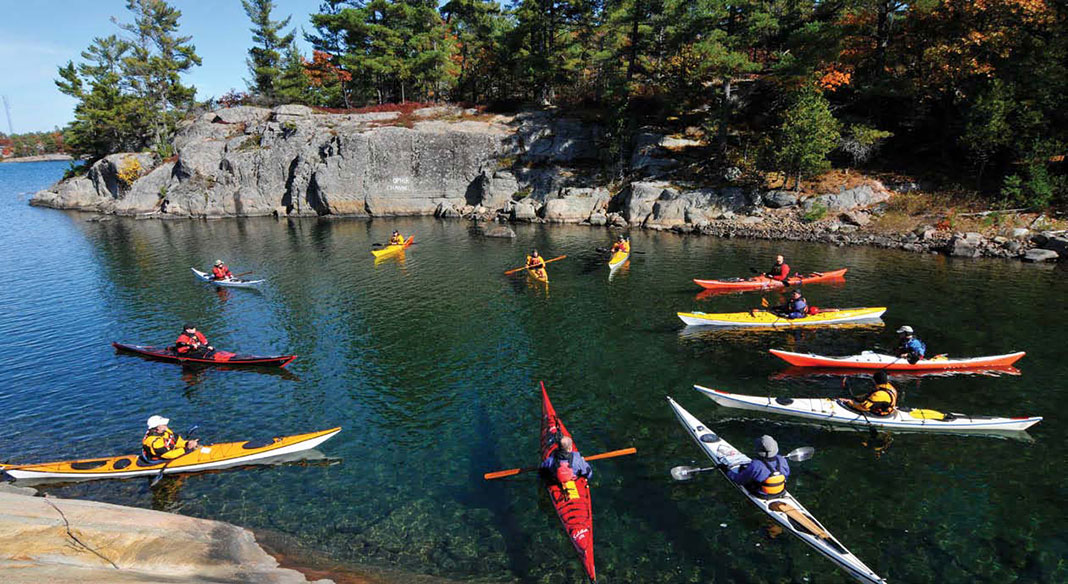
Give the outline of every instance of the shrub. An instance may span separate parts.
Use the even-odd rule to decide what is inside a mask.
[[[881,130],[860,124],[854,124],[848,127],[846,134],[842,137],[839,148],[852,158],[854,165],[862,164],[871,158],[879,148],[884,140],[893,136],[892,132]]]
[[[828,208],[820,203],[815,203],[809,210],[804,213],[803,219],[808,222],[814,222],[824,218],[828,212]]]
[[[122,160],[119,167],[117,177],[123,188],[129,188],[140,176],[143,170],[138,159],[133,157],[127,157]]]
[[[77,176],[81,176],[87,173],[90,167],[88,163],[80,162],[76,161],[71,161],[62,178],[63,181]]]

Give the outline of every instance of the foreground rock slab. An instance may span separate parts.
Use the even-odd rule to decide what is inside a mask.
[[[169,583],[215,582],[226,583],[304,584],[308,581],[300,572],[279,567],[278,562],[257,545],[251,531],[225,523],[97,502],[29,496],[0,490],[0,582],[7,584]],[[330,584],[330,580],[319,580],[317,584]]]

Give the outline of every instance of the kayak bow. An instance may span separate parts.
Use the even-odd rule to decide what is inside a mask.
[[[839,357],[830,357],[807,353],[799,353],[774,349],[769,352],[794,366],[806,367],[842,368],[874,370],[913,371],[998,368],[1009,367],[1024,356],[1026,352],[1018,352],[1002,355],[957,359],[952,359],[942,356],[921,360],[913,364],[904,358],[868,351],[864,351],[858,355]]]
[[[296,359],[298,355],[265,356],[243,355],[217,350],[205,358],[189,357],[179,354],[170,347],[155,347],[113,342],[112,344],[117,350],[133,353],[156,360],[185,364],[219,365],[234,366],[271,366],[284,367]]]
[[[879,319],[886,311],[885,307],[866,308],[822,309],[820,312],[795,319],[790,319],[765,310],[755,310],[747,312],[729,313],[680,312],[676,314],[687,326],[699,326],[776,327],[813,326]]]
[[[739,395],[695,385],[695,389],[724,407],[797,417],[829,423],[865,427],[875,427],[892,430],[944,432],[995,431],[1023,431],[1041,421],[1043,417],[1018,417],[972,416],[956,413],[945,413],[928,409],[898,408],[889,417],[862,413],[844,406],[835,398],[798,398]]]
[[[779,524],[824,556],[846,571],[857,580],[869,584],[885,584],[885,580],[876,574],[842,544],[798,501],[786,489],[778,496],[769,498],[757,497],[744,487],[735,484],[739,491],[754,504]],[[732,468],[749,463],[751,459],[738,451],[723,439],[709,430],[697,419],[668,396],[669,402],[677,418],[698,445],[717,466],[722,465]]]
[[[165,474],[194,472],[242,465],[312,449],[340,432],[341,427],[309,433],[275,438],[265,442],[240,441],[203,446],[181,457],[172,460],[146,461],[139,455],[133,455],[44,463],[10,465],[0,463],[0,469],[16,479],[51,479],[80,480],[110,478],[126,478],[158,474],[162,469]]]
[[[583,565],[584,570],[591,581],[595,581],[596,577],[593,548],[593,533],[592,506],[588,482],[585,477],[578,477],[574,482],[575,490],[570,493],[552,477],[542,477],[554,508]],[[572,436],[558,417],[542,382],[541,461],[547,459],[558,447],[559,438]],[[577,444],[573,447],[578,450]]]

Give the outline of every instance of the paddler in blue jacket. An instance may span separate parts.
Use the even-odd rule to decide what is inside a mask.
[[[926,347],[922,340],[916,337],[912,326],[904,325],[896,331],[900,336],[899,344],[897,348],[897,352],[901,358],[906,358],[910,364],[914,364],[925,357]]]
[[[565,461],[575,476],[584,477],[588,479],[592,477],[592,469],[589,464],[585,461],[578,451],[574,450],[573,441],[570,437],[565,437],[560,438],[558,446],[541,464],[540,468],[546,471],[555,477],[561,464]]]
[[[802,295],[801,290],[794,289],[789,300],[785,304],[774,309],[775,313],[789,319],[795,319],[805,317],[808,313],[808,307],[807,302]]]
[[[782,494],[785,490],[786,481],[790,473],[790,469],[786,458],[778,454],[778,445],[772,437],[765,435],[759,438],[756,442],[757,457],[747,464],[725,471],[727,477],[735,483],[744,486],[754,495],[764,498],[773,498]]]

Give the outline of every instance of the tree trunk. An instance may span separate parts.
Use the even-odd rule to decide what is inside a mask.
[[[718,149],[721,155],[725,154],[727,150],[728,134],[728,126],[730,118],[731,104],[732,80],[728,74],[722,82],[723,100],[720,114],[720,118],[718,132]]]

